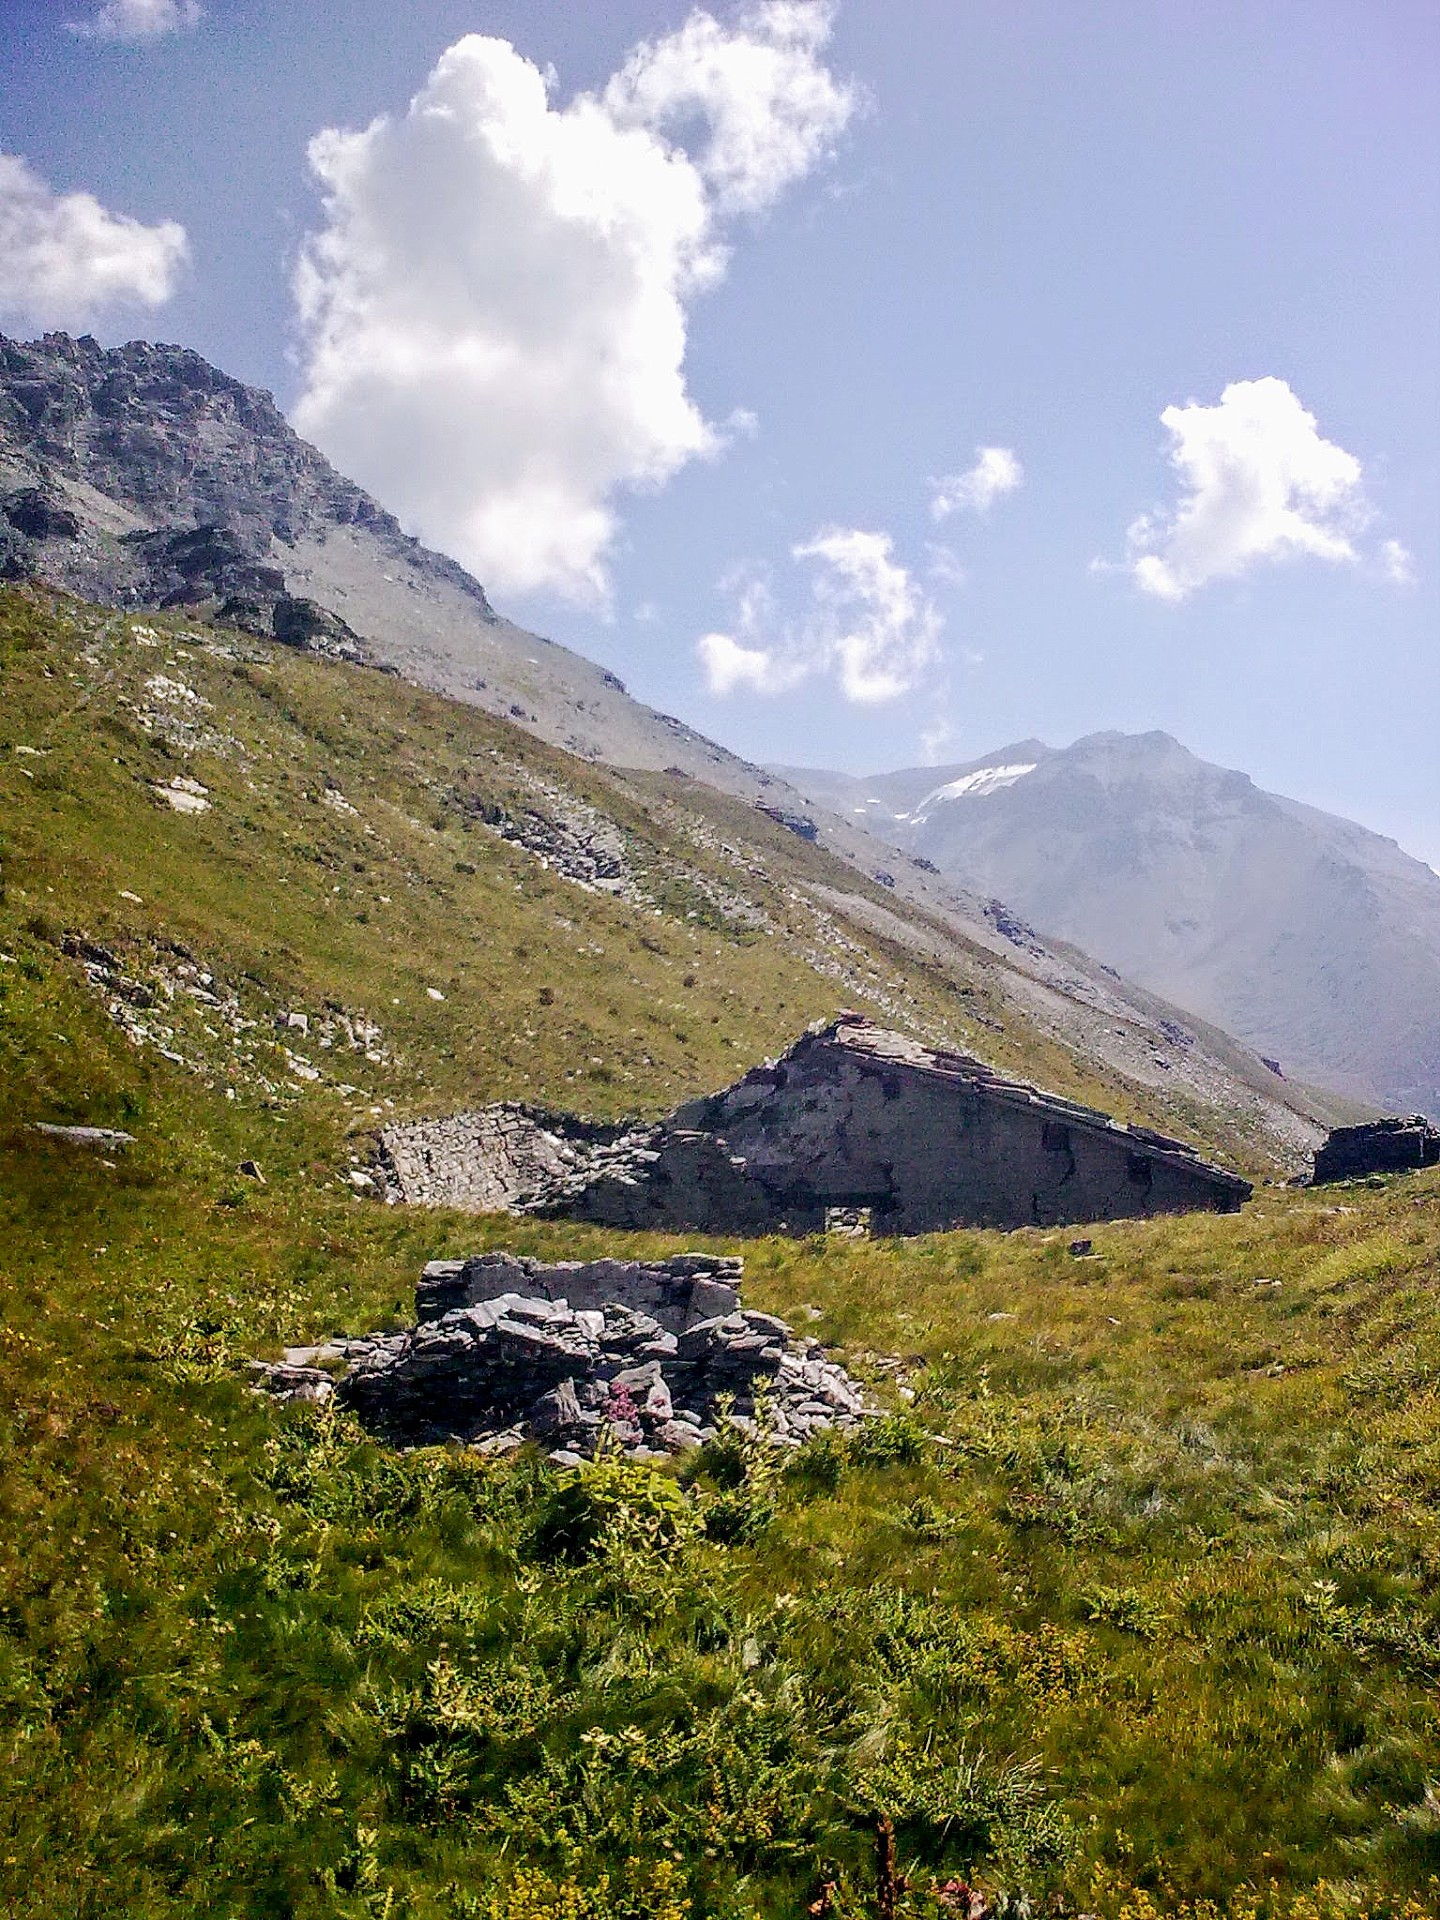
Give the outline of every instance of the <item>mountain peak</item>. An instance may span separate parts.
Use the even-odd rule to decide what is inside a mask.
[[[1044,932],[1064,937],[1171,1001],[1228,1028],[1287,1070],[1395,1110],[1440,1110],[1440,879],[1375,833],[1258,788],[1248,775],[1211,764],[1159,729],[1138,733],[1098,730],[1055,752],[1020,742],[952,769],[928,769],[922,794],[914,770],[828,787],[824,774],[807,775],[810,790],[963,887],[1004,900]]]

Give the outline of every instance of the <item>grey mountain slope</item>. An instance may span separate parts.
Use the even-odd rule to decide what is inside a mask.
[[[393,517],[295,435],[269,396],[230,378],[187,349],[137,342],[107,351],[91,340],[52,335],[26,346],[0,339],[0,575],[36,577],[89,598],[120,605],[193,604],[267,630],[287,600],[313,603],[336,621],[358,655],[423,685],[499,714],[580,758],[650,774],[669,773],[794,813],[806,803],[781,780],[632,698],[606,669],[497,616],[480,585],[453,561],[407,537]],[[810,809],[821,846],[857,871],[856,885],[815,895],[818,912],[858,917],[908,948],[977,953],[1002,998],[1100,1073],[1164,1091],[1178,1112],[1222,1109],[1234,1129],[1294,1164],[1326,1126],[1354,1114],[1348,1103],[1279,1083],[1251,1052],[1134,990],[1081,952],[1048,944],[1006,911],[909,860],[892,857],[849,813]],[[888,904],[876,902],[878,873]]]
[[[970,888],[1003,896],[1048,933],[1076,943],[1167,999],[1216,1022],[1296,1073],[1394,1110],[1440,1112],[1440,876],[1388,840],[1355,824],[1260,789],[1244,774],[1209,765],[1165,734],[1101,733],[1059,752],[1028,740],[954,767],[905,770],[868,779],[797,769],[778,770],[793,784]],[[985,768],[1028,764],[1033,770],[994,787],[944,797],[939,790]]]

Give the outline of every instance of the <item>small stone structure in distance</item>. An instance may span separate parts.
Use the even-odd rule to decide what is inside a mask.
[[[1192,1210],[1235,1211],[1251,1194],[1249,1182],[1206,1161],[1185,1144],[1003,1076],[971,1056],[932,1049],[853,1013],[809,1030],[780,1060],[754,1069],[723,1092],[685,1104],[657,1125],[623,1130],[509,1103],[431,1123],[385,1129],[380,1162],[393,1200],[499,1209],[629,1229],[749,1234],[818,1232],[841,1220],[866,1219],[876,1234],[916,1234],[962,1227],[1061,1225]]]
[[[1315,1154],[1312,1184],[1320,1184],[1371,1175],[1415,1170],[1440,1163],[1440,1131],[1422,1115],[1396,1116],[1333,1130]]]

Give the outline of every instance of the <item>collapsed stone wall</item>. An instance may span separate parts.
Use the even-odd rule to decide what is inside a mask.
[[[1378,1121],[1334,1129],[1314,1155],[1312,1180],[1315,1185],[1378,1173],[1414,1170],[1440,1163],[1440,1131],[1422,1115],[1387,1117]]]
[[[741,1260],[694,1253],[656,1262],[606,1260],[551,1264],[505,1253],[427,1265],[416,1291],[417,1324],[408,1330],[288,1350],[282,1363],[252,1363],[260,1389],[286,1401],[338,1399],[379,1435],[398,1444],[456,1443],[496,1453],[537,1441],[557,1464],[574,1464],[608,1445],[634,1458],[663,1458],[705,1444],[726,1420],[790,1448],[824,1427],[854,1425],[867,1411],[859,1385],[814,1342],[798,1342],[783,1319],[740,1307]]]

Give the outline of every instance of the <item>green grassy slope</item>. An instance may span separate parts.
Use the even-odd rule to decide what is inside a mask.
[[[815,934],[787,893],[812,851],[781,840],[747,890],[773,928],[759,937],[734,912],[735,866],[687,836],[683,871],[662,853],[672,799],[513,744],[507,729],[376,676],[204,653],[208,637],[106,654],[101,615],[9,602],[4,641],[3,755],[0,1057],[0,1907],[20,1916],[341,1915],[596,1920],[801,1915],[833,1880],[832,1914],[875,1915],[874,1821],[894,1823],[909,1914],[947,1913],[950,1877],[1108,1919],[1429,1915],[1440,1905],[1440,1175],[1320,1192],[1269,1189],[1244,1213],[1100,1227],[1084,1260],[1058,1234],[953,1234],[904,1244],[764,1241],[745,1246],[748,1296],[837,1344],[895,1416],[849,1446],[813,1443],[785,1470],[740,1448],[709,1455],[684,1507],[645,1469],[587,1478],[588,1552],[561,1534],[569,1496],[543,1463],[382,1452],[338,1419],[259,1403],[244,1390],[244,1355],[403,1320],[424,1259],[505,1244],[558,1257],[671,1244],[570,1227],[383,1209],[346,1191],[342,1170],[385,1114],[519,1092],[618,1113],[721,1081],[840,997],[803,957]],[[462,798],[467,768],[486,805],[518,811],[535,777],[589,788],[627,826],[633,883],[660,911],[583,893],[483,827]],[[953,983],[855,937],[843,965],[939,1019]],[[124,965],[123,1016],[151,1036],[132,1044],[64,937],[105,944]],[[28,1132],[32,1117],[125,1126],[136,1146],[104,1156]],[[153,789],[187,767],[215,803],[205,815],[175,815]],[[214,702],[192,713],[143,689],[159,675]],[[229,736],[177,759],[180,724]]]
[[[1107,1072],[1030,1012],[995,956],[896,913],[885,890],[736,801],[692,782],[590,767],[489,716],[369,670],[342,668],[223,632],[0,592],[0,841],[9,947],[80,983],[83,961],[59,950],[78,935],[115,956],[131,1026],[240,1103],[277,1100],[329,1134],[398,1112],[432,1112],[498,1097],[531,1097],[598,1113],[663,1112],[679,1098],[713,1090],[846,1003],[1120,1115],[1185,1134],[1209,1151],[1267,1172],[1276,1165],[1246,1115]],[[520,841],[537,812],[597,830],[618,861],[617,893],[583,889]],[[178,779],[206,790],[177,797],[206,811],[174,812],[161,791]],[[15,1067],[45,1106],[43,1062]],[[276,1019],[304,1015],[304,1044]]]

